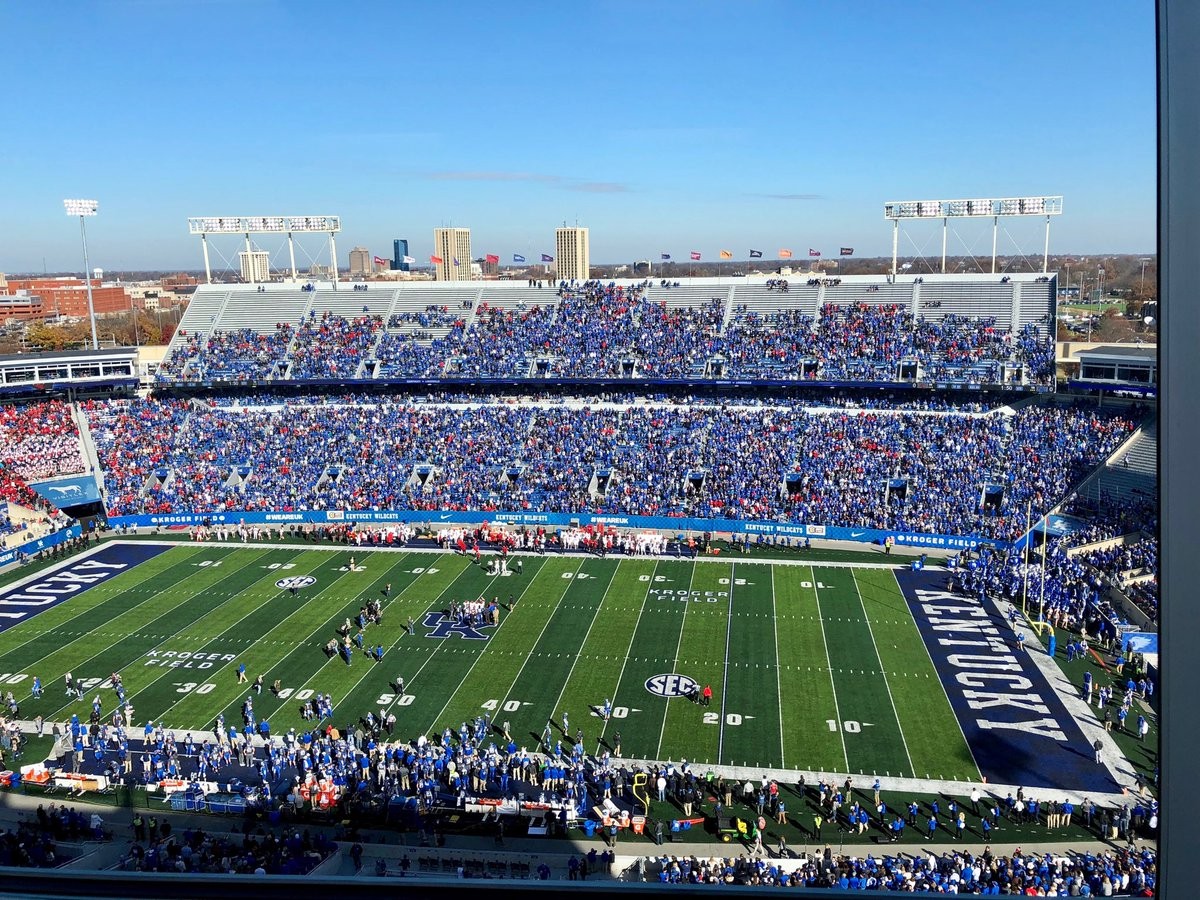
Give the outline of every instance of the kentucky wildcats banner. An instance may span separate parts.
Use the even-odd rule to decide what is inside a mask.
[[[56,507],[61,508],[100,501],[100,494],[94,478],[85,475],[30,484],[33,490]]]

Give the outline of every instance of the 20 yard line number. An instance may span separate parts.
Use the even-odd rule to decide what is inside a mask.
[[[754,719],[754,716],[745,716],[735,713],[726,713],[724,719],[724,724],[728,726],[740,726],[744,720]],[[721,724],[721,713],[715,712],[707,712],[703,714],[703,723],[709,725],[717,725]]]

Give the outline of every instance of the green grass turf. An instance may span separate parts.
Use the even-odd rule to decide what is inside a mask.
[[[534,748],[549,721],[554,739],[569,745],[581,729],[588,752],[613,746],[619,731],[625,757],[852,773],[978,779],[973,761],[890,569],[826,565],[775,565],[739,554],[690,560],[527,557],[523,574],[494,577],[465,557],[429,552],[392,553],[287,544],[256,548],[232,544],[180,545],[0,634],[0,671],[20,696],[23,717],[85,717],[97,692],[109,714],[116,697],[101,684],[110,673],[120,671],[140,723],[150,719],[182,732],[208,729],[221,712],[229,725],[241,726],[240,705],[252,695],[257,719],[268,718],[274,732],[306,727],[298,712],[303,700],[318,692],[332,694],[338,728],[381,708],[396,715],[400,739],[450,728],[481,715],[509,726],[516,743]],[[483,594],[507,607],[486,640],[430,639],[421,623],[427,613]],[[386,650],[380,665],[358,651],[350,664],[326,657],[320,647],[389,583],[382,624],[367,628],[365,643]],[[647,679],[674,672],[714,690],[711,707],[647,691]],[[294,597],[274,585],[281,576],[312,575],[318,582]],[[245,663],[249,680],[281,681],[280,697],[236,682],[237,665]],[[90,687],[85,701],[64,697],[61,679],[68,670]],[[46,687],[46,697],[33,702],[26,686],[35,673]],[[607,697],[615,709],[607,723],[595,713]],[[218,655],[216,660],[180,659],[180,653]],[[403,696],[391,687],[398,675],[406,682]],[[166,658],[182,662],[176,667],[153,664]]]

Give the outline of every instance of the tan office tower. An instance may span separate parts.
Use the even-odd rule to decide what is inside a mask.
[[[434,255],[442,261],[435,262],[436,280],[440,281],[463,280],[471,280],[471,264],[472,260],[470,232],[470,228],[436,228],[434,234]]]
[[[242,251],[238,253],[242,280],[248,283],[262,283],[270,280],[270,269],[269,252],[256,250],[251,252]]]
[[[584,281],[589,279],[590,266],[588,229],[584,227],[563,227],[556,230],[556,252],[555,269],[558,279],[569,281],[575,280]]]
[[[355,247],[350,251],[349,258],[349,276],[353,278],[372,274],[373,270],[373,262],[371,253],[367,248],[361,247]]]

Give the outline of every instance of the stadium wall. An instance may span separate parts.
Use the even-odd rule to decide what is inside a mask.
[[[652,517],[616,515],[482,511],[433,512],[426,510],[399,510],[393,511],[359,510],[350,511],[302,510],[298,511],[202,512],[109,517],[109,526],[113,528],[145,528],[201,525],[206,523],[287,524],[343,524],[350,522],[362,524],[421,523],[434,527],[485,522],[554,528],[599,525],[628,529],[661,531],[673,533],[703,532],[845,541],[880,545],[890,537],[896,545],[943,550],[965,550],[987,545],[1007,550],[1011,543],[974,536],[927,534],[900,531],[789,523],[685,517]]]

